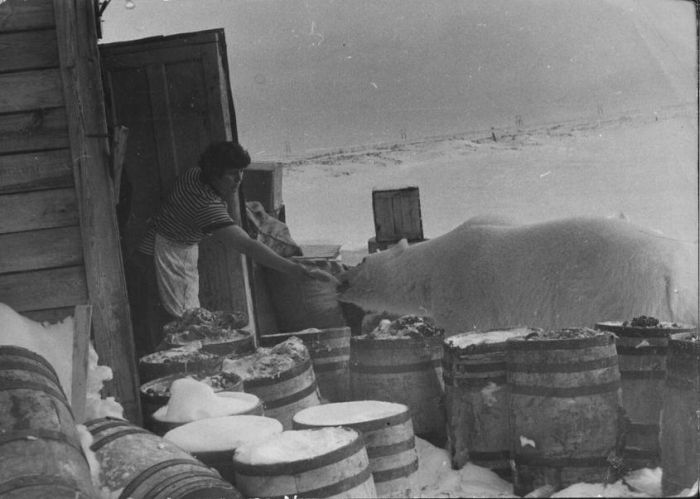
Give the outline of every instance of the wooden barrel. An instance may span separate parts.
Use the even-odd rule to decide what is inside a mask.
[[[241,392],[229,392],[224,391],[216,393],[218,396],[236,400],[241,402],[240,409],[230,413],[216,417],[243,415],[252,415],[263,416],[264,412],[262,402],[258,397],[252,394]],[[184,421],[169,421],[164,418],[166,414],[166,407],[162,407],[152,414],[152,431],[157,435],[163,435],[173,429],[188,423],[192,422],[192,420]],[[212,419],[208,416],[204,415],[199,419]]]
[[[662,490],[665,497],[678,494],[684,489],[691,487],[700,476],[700,336],[696,333],[671,334],[668,345],[667,366],[661,423],[660,443],[663,473],[662,478]]]
[[[190,376],[196,380],[201,381],[211,386],[214,392],[239,392],[243,391],[243,381],[237,374],[222,371],[209,373],[178,373],[148,381],[140,386],[140,396],[144,425],[148,429],[154,431],[152,427],[153,423],[152,415],[156,411],[168,403],[170,396],[170,387],[173,381],[185,377]]]
[[[183,331],[166,335],[164,339],[164,344],[169,348],[177,348],[188,345],[196,341],[201,341],[201,351],[221,356],[247,355],[255,352],[255,346],[253,336],[250,332],[242,330],[231,330],[224,334],[220,334],[214,338],[207,338],[206,336],[194,334],[189,331]]]
[[[293,336],[300,338],[309,351],[321,396],[331,402],[342,402],[350,399],[350,381],[349,372],[350,342],[351,330],[347,327],[324,329],[311,329],[290,333],[264,335],[259,338],[262,347],[271,347],[288,339]]]
[[[409,408],[402,404],[378,401],[350,401],[352,402],[331,403],[305,409],[297,413],[293,419],[294,429],[308,429],[332,426],[343,426],[352,428],[362,434],[367,451],[370,466],[378,497],[407,498],[416,496],[419,492],[416,481],[418,466],[418,455],[415,449],[415,441]]]
[[[223,357],[210,353],[186,347],[184,348],[177,348],[159,351],[147,355],[140,358],[138,364],[139,373],[141,384],[155,379],[178,373],[197,373],[219,371],[223,362]]]
[[[351,395],[353,400],[378,400],[403,404],[409,407],[416,435],[440,447],[445,444],[445,418],[443,401],[442,368],[442,337],[387,339],[375,339],[363,337],[351,337],[350,367]]]
[[[659,421],[664,391],[664,381],[666,373],[666,356],[668,337],[671,333],[691,332],[693,328],[662,323],[655,327],[636,327],[625,325],[621,322],[600,322],[595,325],[597,329],[613,332],[616,336],[616,349],[618,354],[622,393],[622,403],[630,422],[627,432],[624,454],[625,464],[635,469],[648,467],[653,468],[660,465],[659,430]]]
[[[517,338],[508,340],[507,374],[510,391],[509,413],[511,450],[515,464],[514,490],[519,496],[545,484],[559,488],[582,482],[600,483],[607,481],[608,457],[619,452],[618,443],[621,409],[620,377],[613,335],[601,331],[569,329],[545,334],[531,339]]]
[[[285,430],[292,428],[292,418],[295,413],[302,409],[320,404],[320,399],[311,359],[308,359],[272,377],[264,377],[244,379],[244,391],[258,396],[263,402],[264,414],[269,417],[275,418],[281,422]]]
[[[233,455],[236,449],[245,444],[257,440],[261,440],[275,434],[280,434],[283,430],[281,423],[275,419],[256,415],[236,415],[195,421],[177,427],[166,433],[163,438],[173,443],[207,465],[217,470],[221,475],[223,479],[236,485],[233,467]]]
[[[269,292],[271,305],[274,311],[277,324],[281,332],[292,332],[310,328],[333,328],[346,326],[342,310],[337,298],[336,284],[332,282],[327,282],[310,279],[299,280],[269,268],[263,267],[263,274]],[[322,269],[333,275],[339,274],[346,269],[340,262],[323,258],[317,259],[305,258],[298,260],[307,267]]]
[[[253,442],[240,447],[235,453],[233,461],[236,485],[246,497],[258,497],[369,498],[377,497],[365,446],[361,435],[353,429],[340,427],[309,430],[287,431],[262,441]]]
[[[524,336],[535,331],[527,328],[512,328],[512,329],[465,333],[452,336],[443,341],[443,377],[445,384],[445,401],[447,428],[447,447],[453,469],[459,470],[468,462],[491,469],[505,479],[511,476],[508,416],[508,390],[506,370],[506,339]]]
[[[219,474],[173,444],[153,434],[126,421],[108,418],[87,421],[86,426],[94,438],[91,448],[101,466],[100,475],[101,485],[114,492],[121,491],[119,497],[137,499],[243,499],[238,491],[230,484],[221,479]]]
[[[48,497],[62,499],[87,499],[95,497],[88,464],[82,449],[71,410],[54,369],[43,357],[27,349],[14,346],[0,346],[0,498],[44,499]]]

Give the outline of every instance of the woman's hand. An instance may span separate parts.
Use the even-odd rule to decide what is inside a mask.
[[[300,268],[301,275],[303,278],[312,279],[319,281],[325,282],[329,282],[333,283],[337,285],[340,283],[336,277],[329,273],[320,269],[316,268],[308,268],[302,264],[298,264]]]

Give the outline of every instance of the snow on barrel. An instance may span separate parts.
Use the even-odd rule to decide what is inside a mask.
[[[263,415],[262,401],[255,395],[242,392],[215,392],[210,386],[205,383],[187,377],[174,380],[170,388],[171,395],[167,404],[155,411],[152,415],[154,432],[161,435],[180,425],[198,420],[223,416],[241,415],[248,414]]]
[[[314,371],[308,350],[300,340],[293,337],[269,349],[260,347],[254,355],[231,359],[226,358],[223,363],[223,371],[236,373],[243,379],[245,392],[254,394],[262,400],[265,415],[279,420],[287,430],[292,428],[292,416],[301,409],[321,404]]]
[[[332,403],[308,408],[298,412],[293,418],[294,428],[299,429],[307,429],[334,426],[343,426],[352,428],[362,434],[366,446],[369,462],[378,497],[415,497],[417,492],[416,475],[419,465],[410,413],[408,407],[402,404],[380,401],[350,401],[352,402]]]
[[[660,442],[663,473],[662,478],[662,489],[665,497],[680,493],[683,489],[692,487],[700,477],[700,403],[700,336],[696,333],[678,333],[670,336],[668,346],[668,358],[662,409]]]
[[[510,392],[509,412],[510,420],[510,444],[515,465],[514,492],[521,495],[546,484],[561,488],[580,482],[605,482],[609,477],[609,467],[616,462],[622,451],[619,447],[621,429],[620,418],[623,413],[621,403],[620,376],[613,334],[586,328],[573,328],[532,334],[507,340],[507,373]]]
[[[442,344],[444,331],[433,324],[426,318],[408,315],[392,321],[383,321],[372,333],[351,337],[350,373],[352,400],[380,400],[404,404],[409,407],[416,435],[442,446],[445,440],[445,418],[443,400],[442,371]]]
[[[377,498],[374,482],[370,470],[367,452],[361,434],[350,428],[330,427],[317,429],[285,431],[261,441],[252,442],[239,447],[234,455],[235,484],[246,497],[298,497],[331,498]]]
[[[297,337],[302,341],[309,351],[312,361],[321,396],[331,402],[340,402],[349,400],[350,396],[349,362],[350,352],[350,342],[351,330],[347,327],[336,327],[338,328],[319,329],[313,328],[291,333],[281,333],[261,336],[260,340],[262,347],[271,347],[292,337]]]
[[[184,346],[155,352],[141,357],[138,362],[139,376],[142,383],[177,373],[192,373],[211,372],[220,370],[224,357],[200,350],[201,342],[196,341]]]
[[[85,425],[94,438],[90,448],[99,464],[99,482],[101,490],[109,492],[111,497],[118,497],[140,499],[241,499],[240,493],[229,483],[223,480],[218,472],[205,465],[177,446],[151,433],[124,420],[102,418],[86,422]]]
[[[235,484],[235,478],[233,468],[233,455],[236,449],[246,444],[267,438],[283,431],[282,424],[275,419],[256,415],[237,415],[235,416],[226,416],[195,421],[176,427],[165,434],[163,438],[191,454],[205,464],[217,470],[225,480]]]
[[[186,311],[182,317],[165,325],[163,329],[164,337],[163,344],[168,348],[176,348],[187,345],[196,341],[201,343],[201,350],[218,355],[244,355],[252,353],[255,349],[253,337],[250,332],[238,329],[247,325],[248,321],[246,314],[238,312],[218,311],[209,311],[203,308],[194,308]]]
[[[50,497],[58,499],[87,499],[95,497],[89,467],[82,449],[72,412],[53,366],[42,356],[25,348],[14,346],[0,346],[0,497],[36,499]]]
[[[243,380],[237,374],[220,371],[209,373],[178,373],[149,381],[140,385],[140,397],[144,422],[144,427],[153,431],[153,413],[160,408],[167,405],[170,398],[170,387],[175,380],[188,377],[204,383],[211,387],[214,392],[243,392]]]
[[[622,403],[630,422],[626,437],[624,456],[626,464],[636,469],[645,467],[654,468],[660,464],[659,431],[659,419],[663,400],[668,338],[670,334],[694,331],[693,327],[667,322],[662,322],[655,318],[641,315],[629,321],[619,322],[600,322],[596,324],[596,329],[615,333],[622,389]]]
[[[447,426],[447,449],[450,454],[452,469],[459,470],[468,462],[491,469],[504,477],[510,476],[510,464],[508,414],[508,390],[506,370],[506,340],[527,335],[536,331],[528,328],[510,328],[512,329],[467,332],[449,337],[443,342],[443,377],[445,384],[445,402]]]

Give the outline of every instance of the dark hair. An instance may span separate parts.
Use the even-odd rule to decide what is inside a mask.
[[[232,169],[244,169],[250,164],[251,160],[249,154],[240,144],[230,141],[223,141],[210,144],[200,156],[198,164],[202,171],[203,180],[208,181],[221,177],[225,171]]]

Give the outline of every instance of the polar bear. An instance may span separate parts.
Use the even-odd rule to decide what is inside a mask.
[[[369,255],[362,263],[343,274],[339,301],[352,303],[368,311],[431,316],[448,334],[515,326],[526,326],[550,329],[570,327],[592,327],[596,322],[626,320],[642,315],[652,316],[664,321],[698,325],[698,244],[675,240],[636,226],[623,219],[570,218],[528,225],[515,225],[497,216],[481,216],[470,220],[442,236],[410,246],[404,240],[386,251]]]

